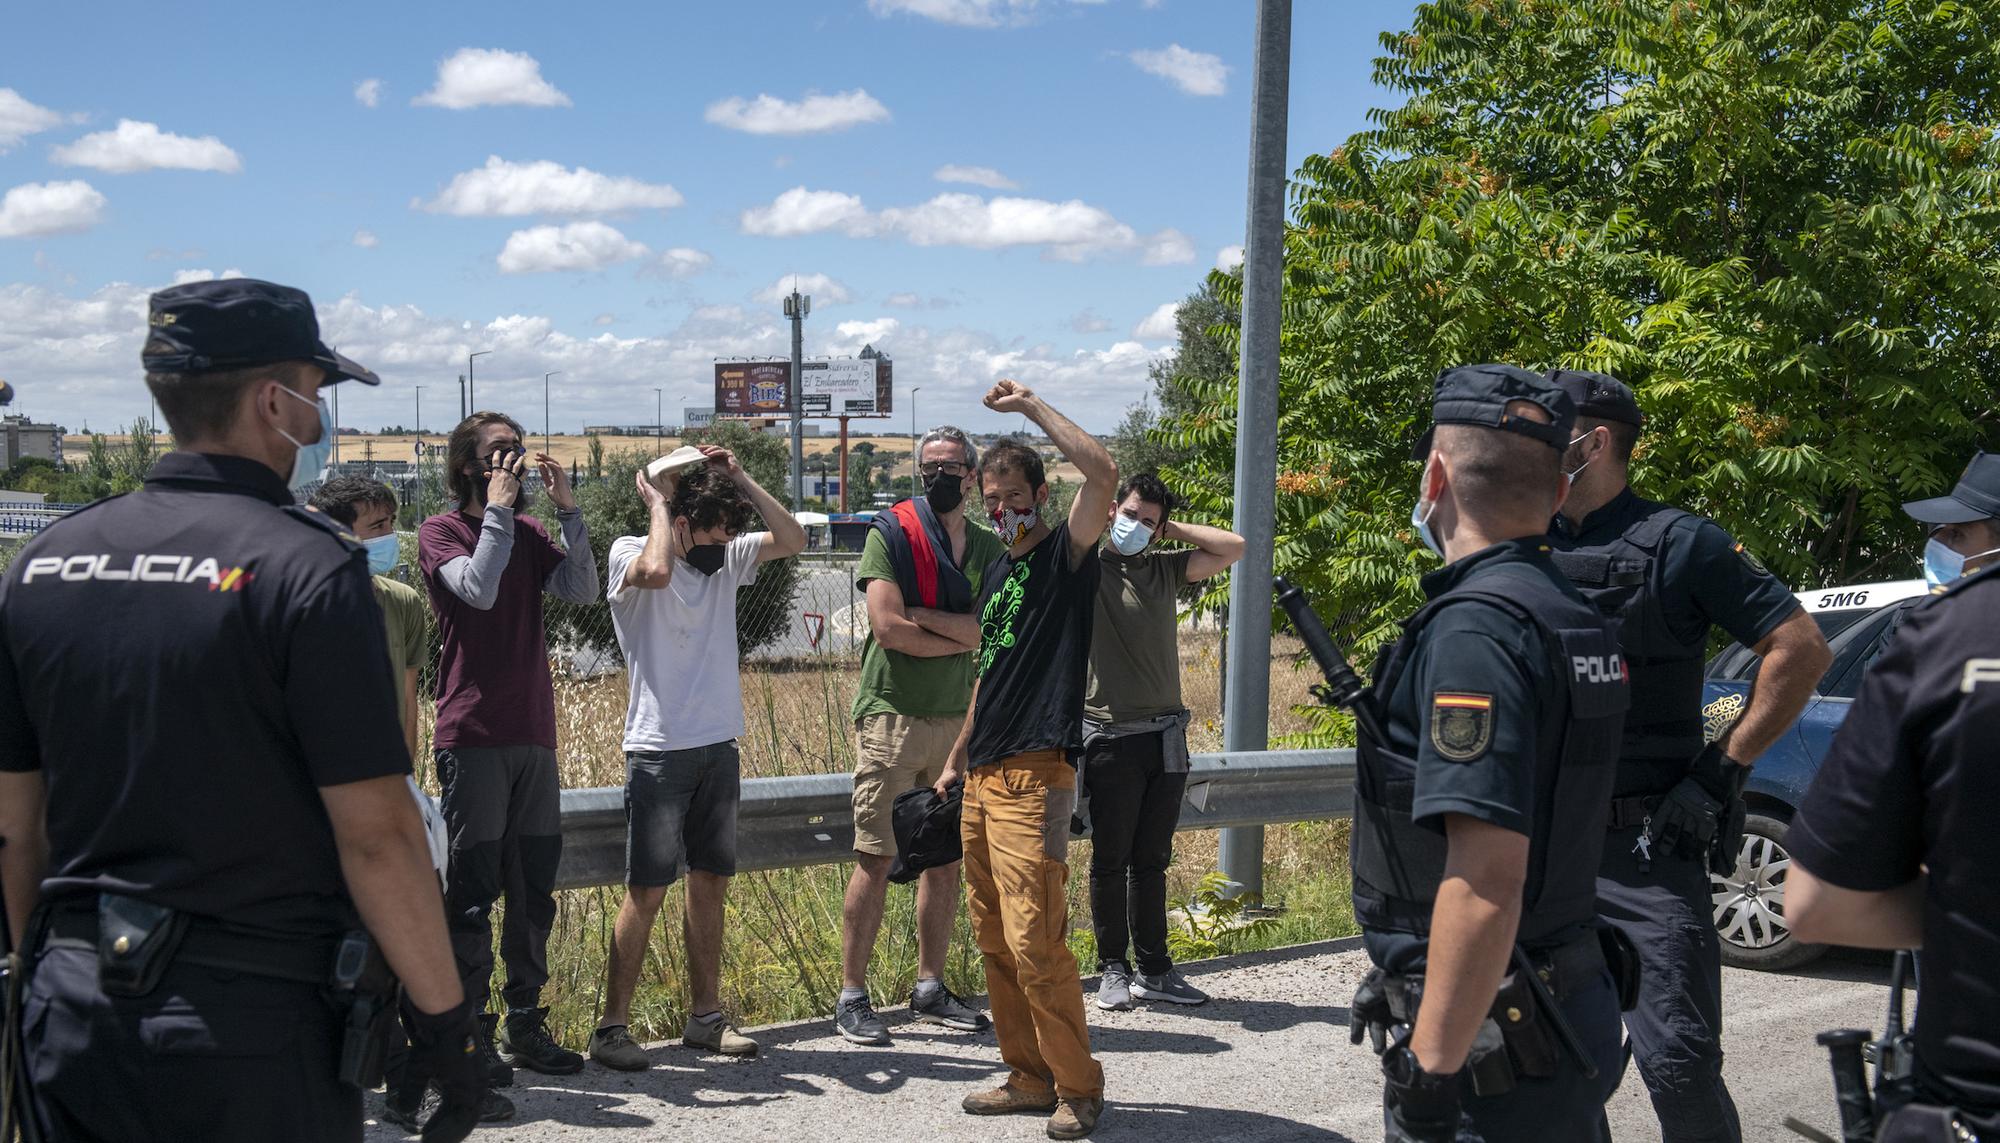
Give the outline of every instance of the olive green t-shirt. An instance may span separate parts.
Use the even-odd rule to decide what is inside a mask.
[[[850,715],[856,721],[873,714],[892,713],[913,717],[964,717],[970,702],[975,672],[974,652],[938,657],[917,657],[880,647],[871,634],[863,645],[860,683]],[[965,554],[961,566],[971,584],[973,600],[980,598],[983,572],[1006,551],[990,530],[968,521]],[[896,584],[895,571],[881,536],[870,528],[855,577],[865,593],[866,582],[877,579]]]
[[[1177,712],[1183,708],[1177,634],[1178,591],[1187,583],[1187,569],[1195,549],[1148,549],[1128,558],[1105,544],[1101,553],[1101,569],[1091,650],[1091,668],[1084,710],[1086,719],[1109,723],[1148,718]]]
[[[404,683],[406,671],[411,668],[422,668],[428,657],[426,604],[422,595],[412,587],[389,577],[377,575],[372,577],[377,600],[384,615],[391,668],[399,711],[399,726],[403,726],[408,716]]]

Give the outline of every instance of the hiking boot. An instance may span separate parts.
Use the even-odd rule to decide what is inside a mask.
[[[502,1122],[513,1119],[516,1113],[515,1105],[508,1098],[490,1089],[482,1093],[478,1108],[478,1121],[482,1123]]]
[[[940,983],[927,997],[922,989],[914,990],[908,1006],[914,1018],[919,1022],[933,1024],[960,1031],[981,1032],[990,1029],[991,1023],[987,1016],[969,1005]]]
[[[436,1107],[438,1100],[433,1087],[417,1094],[415,1098],[407,1101],[394,1088],[387,1093],[379,1118],[382,1122],[396,1127],[411,1135],[420,1134],[423,1122]]]
[[[604,1066],[620,1071],[642,1071],[650,1068],[650,1060],[643,1048],[631,1039],[627,1025],[604,1026],[593,1032],[588,1045],[589,1057]]]
[[[475,1039],[479,1065],[486,1073],[488,1087],[493,1088],[512,1086],[514,1081],[512,1068],[501,1056],[495,1048],[496,1028],[499,1018],[495,1013],[481,1013],[479,1017],[479,1032]]]
[[[1053,1090],[1040,1094],[1025,1092],[1008,1083],[993,1089],[973,1093],[962,1099],[962,1108],[968,1114],[986,1116],[1011,1114],[1027,1112],[1044,1113],[1058,1109],[1059,1099]]]
[[[1182,1005],[1199,1005],[1211,999],[1207,994],[1189,984],[1178,970],[1169,969],[1165,974],[1153,975],[1142,972],[1132,979],[1131,994],[1141,999],[1160,1001]]]
[[[1100,1098],[1077,1099],[1073,1098],[1063,1098],[1046,1126],[1046,1134],[1050,1139],[1065,1140],[1080,1139],[1090,1134],[1097,1124],[1104,1108],[1104,1101]]]
[[[685,1046],[700,1047],[719,1054],[743,1057],[755,1056],[759,1048],[756,1042],[743,1035],[718,1012],[712,1020],[700,1019],[691,1015],[683,1029],[682,1039]]]
[[[546,1028],[547,1007],[510,1010],[502,1027],[500,1058],[510,1064],[550,1075],[566,1075],[578,1073],[583,1069],[584,1060],[581,1054],[565,1048],[555,1041]]]
[[[1112,1011],[1124,1011],[1132,1008],[1131,973],[1128,965],[1120,960],[1105,965],[1101,971],[1101,978],[1095,1004],[1101,1009]]]
[[[888,1045],[891,1041],[887,1026],[874,1011],[866,995],[837,1003],[835,1018],[836,1028],[842,1037],[852,1043],[866,1045]]]

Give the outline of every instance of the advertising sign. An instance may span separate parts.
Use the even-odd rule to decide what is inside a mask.
[[[715,419],[715,410],[708,408],[684,407],[682,424],[686,427],[703,427],[711,425]]]
[[[876,363],[874,359],[843,358],[827,360],[807,360],[802,363],[802,382],[801,389],[803,409],[808,415],[829,416],[873,416],[876,410]]]
[[[714,414],[721,417],[752,417],[786,415],[790,411],[787,399],[790,364],[784,361],[718,361],[715,365],[715,391]]]
[[[802,364],[801,414],[808,417],[882,417],[890,414],[893,388],[891,361],[884,359],[842,358],[805,360]],[[787,397],[790,363],[780,360],[715,362],[714,417],[745,418],[790,416]],[[686,410],[686,424],[697,424],[694,409]]]

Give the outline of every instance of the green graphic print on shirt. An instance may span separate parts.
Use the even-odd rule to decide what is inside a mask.
[[[1016,565],[988,599],[982,613],[980,661],[980,674],[986,674],[999,650],[1015,645],[1017,633],[1015,624],[1025,599],[1025,586],[1031,573],[1029,564],[1025,562]]]

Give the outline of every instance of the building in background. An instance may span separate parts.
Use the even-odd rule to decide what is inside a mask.
[[[61,426],[34,422],[24,415],[10,414],[0,419],[0,469],[10,468],[20,459],[34,457],[48,460],[58,465],[63,463],[63,438],[68,431]]]

